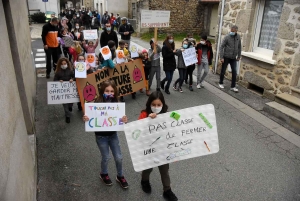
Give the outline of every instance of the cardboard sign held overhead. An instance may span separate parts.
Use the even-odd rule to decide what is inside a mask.
[[[219,145],[216,120],[214,106],[211,104],[188,108],[158,115],[155,119],[148,118],[132,122],[125,125],[125,134],[130,153],[134,168],[137,172],[169,163],[201,156],[217,153],[219,150]]]
[[[142,10],[141,13],[141,28],[160,27],[169,27],[170,17],[170,11],[154,10]]]
[[[92,29],[94,30],[83,30],[84,38],[85,40],[89,40],[98,39],[98,30],[96,29]]]

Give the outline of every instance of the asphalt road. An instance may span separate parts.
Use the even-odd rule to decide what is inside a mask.
[[[205,104],[211,104],[215,105],[220,147],[220,151],[216,154],[177,162],[170,164],[170,172],[172,189],[180,200],[193,201],[211,200],[222,201],[278,201],[295,201],[300,200],[300,148],[287,141],[244,113],[240,111],[205,88],[191,92],[184,86],[184,93],[171,91],[171,95],[164,95],[170,111]],[[101,156],[95,141],[94,133],[85,133],[84,124],[81,119],[82,113],[78,111],[76,105],[74,105],[70,124],[66,124],[62,105],[47,105],[46,89],[47,78],[38,78],[37,83],[36,116],[37,144],[38,152],[38,201],[92,201],[96,200],[129,201],[155,201],[164,200],[162,196],[162,186],[158,169],[156,167],[151,176],[152,192],[149,196],[140,189],[140,174],[134,171],[125,137],[123,132],[119,132],[119,136],[123,157],[124,174],[130,185],[129,190],[124,190],[113,180],[114,185],[110,187],[105,186],[99,178]],[[138,92],[136,100],[132,100],[130,96],[125,98],[127,115],[130,121],[136,120],[142,109],[144,109],[147,98],[144,94]],[[113,178],[117,175],[113,159],[109,163],[110,177]],[[41,39],[32,42],[33,52],[42,47]],[[142,46],[148,47],[148,43],[137,41]],[[174,81],[178,76],[177,71],[173,77]],[[53,71],[50,78],[51,82],[53,78]]]

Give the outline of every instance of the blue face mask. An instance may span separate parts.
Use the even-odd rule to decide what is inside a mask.
[[[103,96],[104,100],[108,102],[112,101],[113,97],[114,99],[114,94],[105,94],[104,92]]]
[[[232,36],[233,36],[237,33],[233,32],[228,33]]]
[[[188,45],[187,44],[183,44],[183,48],[186,49],[188,48]]]
[[[111,27],[107,27],[106,29],[107,31],[111,31]]]

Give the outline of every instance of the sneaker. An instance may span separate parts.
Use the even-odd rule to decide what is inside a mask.
[[[223,84],[219,84],[219,88],[224,89],[224,85]]]
[[[109,177],[108,174],[100,174],[100,178],[106,185],[111,186],[112,184],[112,182]]]
[[[166,94],[170,94],[169,90],[165,90]]]
[[[200,83],[200,85],[203,89],[204,87],[203,83]]]
[[[147,181],[141,181],[142,190],[146,193],[151,193],[151,186],[149,180]]]
[[[66,117],[66,123],[70,123],[70,117]]]
[[[121,187],[126,189],[127,187],[128,189],[128,184],[125,178],[123,177],[125,176],[119,177],[117,175],[116,181],[119,182],[120,186],[121,184]]]
[[[50,78],[50,74],[46,74],[46,78],[49,79]]]
[[[173,88],[173,90],[177,91],[177,87],[174,83]]]
[[[182,88],[179,88],[179,92],[182,93],[183,92]]]
[[[235,87],[230,89],[232,91],[233,91],[237,93],[238,91],[239,90]]]
[[[163,197],[169,201],[177,201],[178,199],[175,194],[171,191],[171,189],[170,189],[166,191],[164,191],[163,196]]]
[[[197,89],[201,89],[201,85],[199,84],[197,84]]]
[[[190,92],[191,91],[193,91],[193,88],[191,84],[189,87]]]

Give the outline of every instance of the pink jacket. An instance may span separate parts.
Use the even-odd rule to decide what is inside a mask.
[[[98,40],[96,40],[96,42],[91,48],[88,44],[84,44],[84,46],[83,46],[87,53],[95,53],[95,49],[97,48],[98,44]]]

